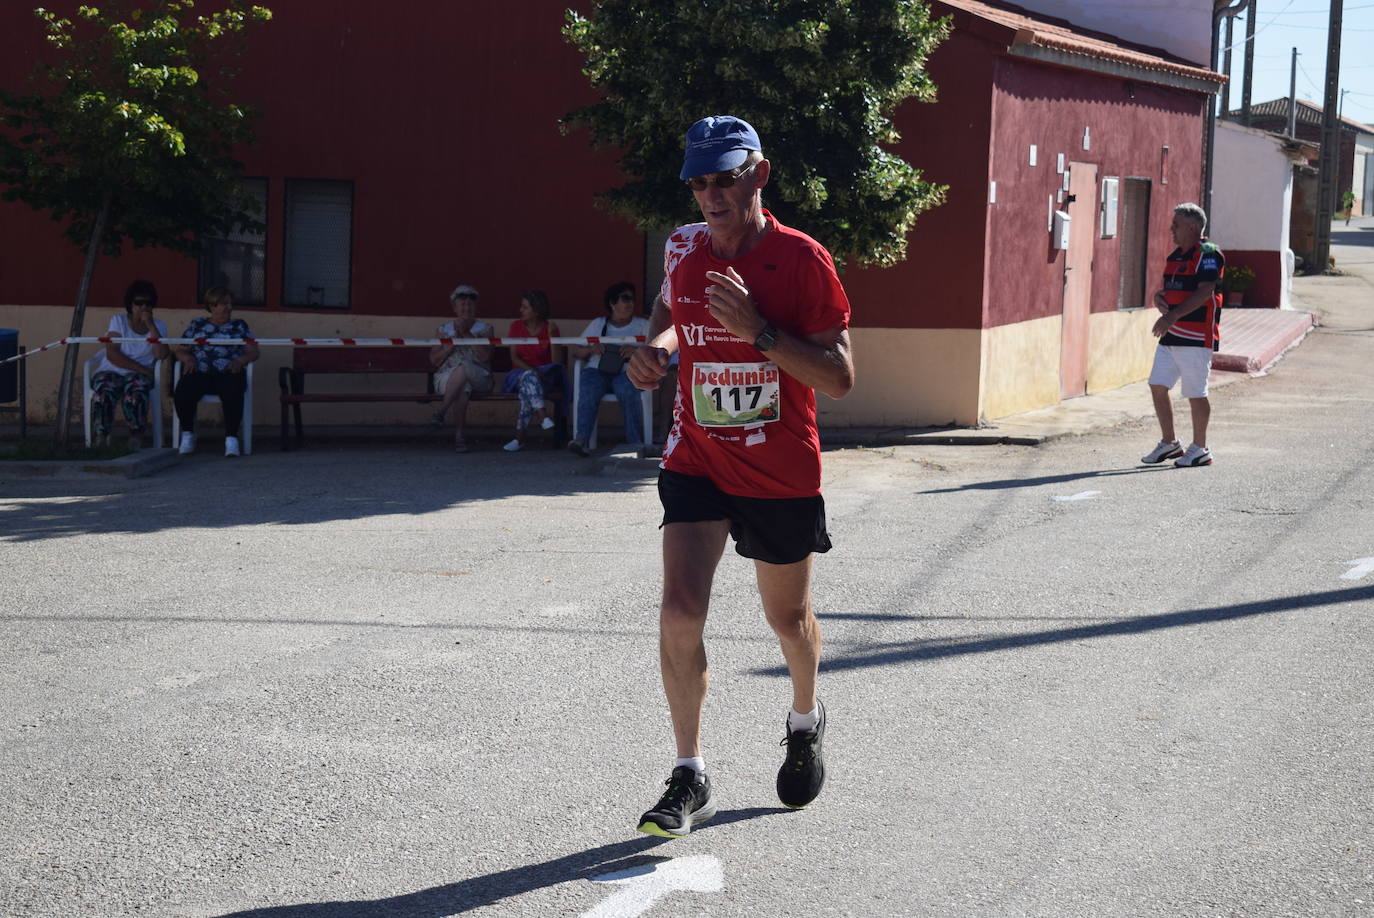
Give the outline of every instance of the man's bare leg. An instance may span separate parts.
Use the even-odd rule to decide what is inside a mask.
[[[822,642],[819,624],[812,610],[810,594],[812,563],[812,556],[808,555],[804,560],[791,564],[779,565],[756,561],[756,576],[766,618],[780,642],[791,678],[793,695],[792,708],[800,713],[807,713],[816,708],[816,682]]]
[[[1155,410],[1161,431],[1161,440],[1167,443],[1177,440],[1174,425],[1174,420],[1169,388],[1161,385],[1152,384],[1149,386]]]
[[[724,550],[729,531],[729,521],[721,520],[685,523],[669,523],[663,527],[664,582],[660,616],[660,657],[663,683],[671,715],[678,758],[701,756],[700,729],[708,682],[708,669],[703,637],[714,573]]]
[[[1207,397],[1189,399],[1193,431],[1192,439],[1198,446],[1206,448],[1207,443],[1207,431],[1210,418],[1210,403]]]

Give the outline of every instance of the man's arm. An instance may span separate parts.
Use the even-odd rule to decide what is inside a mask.
[[[1206,304],[1215,293],[1216,282],[1200,282],[1196,290],[1182,302],[1164,312],[1154,325],[1152,331],[1155,337],[1162,337],[1176,321]]]
[[[659,295],[655,300],[646,334],[648,345],[634,350],[627,365],[627,376],[636,387],[643,390],[657,389],[663,377],[667,375],[671,355],[679,349],[676,330],[672,322],[670,309]]]
[[[856,380],[848,329],[836,326],[816,334],[800,337],[778,330],[774,347],[767,351],[767,357],[784,372],[801,382],[833,398],[843,398],[852,388]],[[708,291],[708,308],[727,330],[742,340],[752,343],[768,324],[760,314],[740,275],[731,267],[726,274],[707,272],[706,277],[715,283]]]

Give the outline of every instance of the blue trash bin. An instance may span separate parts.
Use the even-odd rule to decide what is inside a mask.
[[[0,364],[0,404],[18,401],[18,362]],[[18,330],[12,329],[0,329],[0,361],[16,356],[18,352]]]

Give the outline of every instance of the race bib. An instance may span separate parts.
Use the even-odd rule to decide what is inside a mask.
[[[702,427],[732,427],[773,422],[780,419],[780,372],[775,364],[768,362],[755,363],[696,363],[693,367],[691,390],[696,421]]]

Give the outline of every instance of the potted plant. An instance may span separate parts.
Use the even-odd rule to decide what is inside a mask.
[[[1226,306],[1242,306],[1243,294],[1254,286],[1256,279],[1255,270],[1243,265],[1227,266],[1225,272]]]

